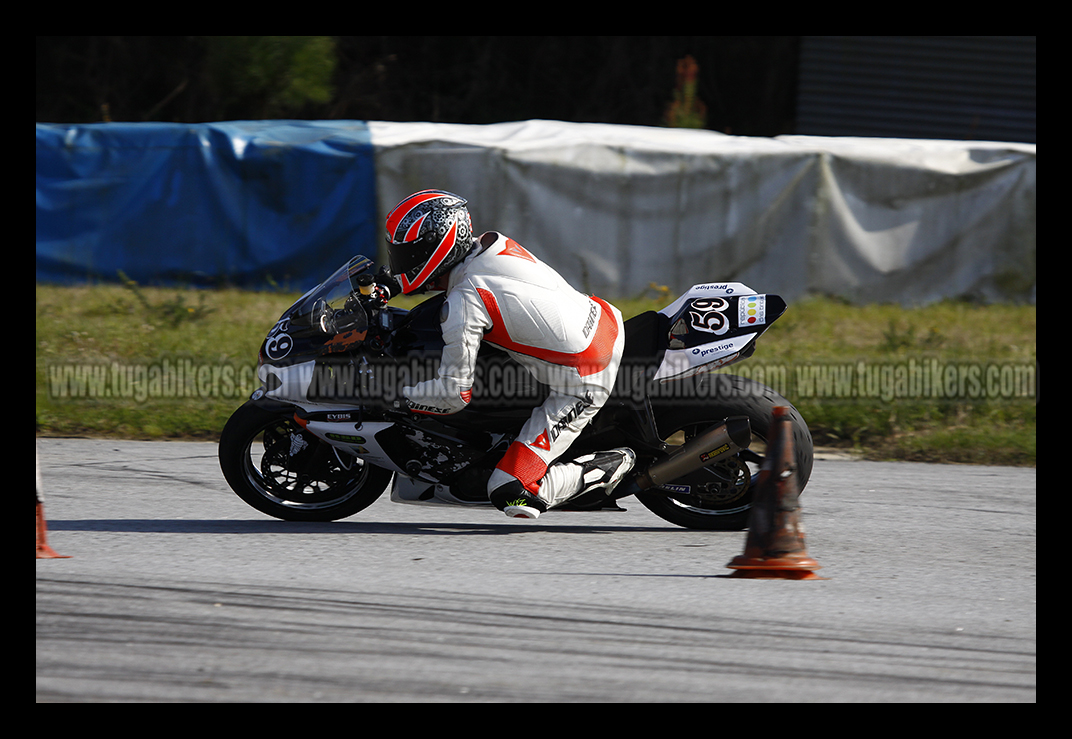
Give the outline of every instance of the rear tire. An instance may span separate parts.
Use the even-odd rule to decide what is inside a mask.
[[[798,490],[803,491],[810,477],[813,464],[813,441],[805,421],[788,400],[767,386],[739,376],[710,374],[673,382],[661,388],[660,396],[651,400],[660,436],[665,440],[679,444],[730,416],[748,416],[752,433],[751,450],[761,455],[769,436],[774,406],[788,406],[794,449]],[[746,459],[750,456],[746,451],[670,483],[688,489],[688,502],[671,498],[656,489],[635,494],[642,504],[661,518],[682,527],[706,530],[737,531],[747,528],[759,465]]]
[[[371,505],[389,486],[392,476],[390,471],[376,467],[331,446],[303,429],[293,418],[293,410],[286,406],[275,407],[249,401],[232,414],[221,435],[218,452],[222,473],[233,491],[253,508],[276,518],[289,521],[333,521],[348,517]]]

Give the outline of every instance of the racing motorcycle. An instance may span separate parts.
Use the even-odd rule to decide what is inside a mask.
[[[270,329],[259,350],[257,375],[261,385],[224,425],[219,445],[219,460],[228,485],[248,504],[266,514],[288,521],[333,521],[353,515],[375,502],[389,487],[394,502],[488,507],[487,478],[535,407],[549,391],[503,351],[484,343],[479,355],[471,403],[460,413],[436,416],[411,412],[400,388],[435,377],[443,342],[439,326],[444,294],[436,295],[408,310],[389,305],[391,274],[364,256],[356,256],[295,302]],[[775,405],[789,407],[798,489],[803,491],[811,473],[814,449],[807,425],[789,401],[758,381],[711,371],[752,356],[759,336],[787,309],[784,300],[732,282],[697,284],[664,309],[642,313],[625,321],[625,351],[613,395],[570,448],[570,457],[628,445],[638,456],[633,472],[609,494],[598,489],[555,510],[624,510],[618,502],[629,495],[666,521],[692,529],[737,530],[745,529]]]

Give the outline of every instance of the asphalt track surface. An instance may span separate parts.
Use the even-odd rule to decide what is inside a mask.
[[[406,506],[383,498],[358,516],[328,525],[278,522],[249,508],[228,490],[219,471],[215,444],[38,439],[50,545],[70,559],[36,560],[36,699],[43,702],[1036,702],[1035,469],[820,460],[802,499],[808,553],[822,565],[823,581],[729,580],[727,562],[742,552],[746,534],[696,532],[669,525],[629,498],[626,512],[562,512],[531,521],[510,520],[489,509]]]

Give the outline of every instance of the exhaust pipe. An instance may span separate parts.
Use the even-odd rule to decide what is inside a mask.
[[[751,440],[750,422],[746,416],[728,418],[722,423],[712,427],[683,445],[667,457],[656,462],[637,476],[634,483],[641,491],[665,484],[734,454],[748,447]]]

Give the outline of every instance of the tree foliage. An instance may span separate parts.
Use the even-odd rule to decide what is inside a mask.
[[[793,131],[799,37],[579,36],[361,37],[37,36],[36,101],[38,122],[149,121],[197,122],[215,120],[278,118],[392,120],[484,123],[535,118],[642,125],[666,125],[676,95],[689,94],[689,125],[745,135],[775,135]],[[687,90],[681,87],[678,68],[687,58],[693,73]]]
[[[243,112],[242,117],[261,119],[282,117],[294,112],[328,103],[333,97],[333,77],[336,65],[335,43],[331,37],[317,36],[216,36],[204,38],[206,85],[210,85],[221,116]]]

